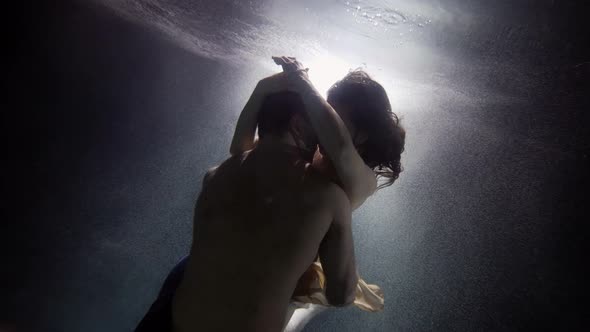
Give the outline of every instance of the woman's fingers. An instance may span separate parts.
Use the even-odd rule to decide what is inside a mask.
[[[283,61],[282,57],[272,56],[272,58],[277,65],[283,65]]]
[[[295,57],[281,56],[273,56],[272,58],[277,65],[281,65],[284,73],[276,74],[269,78],[267,86],[273,86],[269,89],[276,92],[281,91],[291,91],[298,92],[301,88],[310,84],[308,80],[308,68],[305,68]]]
[[[289,57],[285,56],[281,56],[281,58],[284,63],[288,63],[292,62]]]
[[[277,65],[281,65],[284,71],[287,72],[294,72],[303,69],[303,65],[294,57],[284,56],[273,56],[272,58]]]
[[[282,56],[273,56],[272,58],[277,65],[287,65],[291,63],[293,61],[288,58],[290,57]]]
[[[286,72],[291,72],[296,71],[297,67],[295,62],[288,57],[284,56],[282,57],[283,63],[283,70]]]

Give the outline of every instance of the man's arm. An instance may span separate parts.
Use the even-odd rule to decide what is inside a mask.
[[[351,209],[346,195],[338,186],[334,185],[330,191],[330,198],[333,208],[333,221],[328,231],[325,235],[320,245],[319,252],[320,259],[326,278],[326,298],[331,305],[338,306],[343,306],[351,304],[355,298],[355,292],[358,281],[356,269],[353,240],[351,225]]]

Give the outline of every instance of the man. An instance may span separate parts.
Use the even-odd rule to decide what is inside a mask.
[[[359,69],[350,72],[330,88],[327,100],[315,89],[302,65],[293,57],[273,57],[275,63],[280,64],[285,72],[296,72],[300,74],[291,86],[303,99],[305,112],[318,136],[320,147],[313,157],[312,167],[321,175],[340,186],[346,194],[353,210],[360,206],[368,196],[376,190],[391,185],[398,177],[401,170],[400,156],[404,149],[405,133],[397,115],[393,112],[385,89],[365,72]],[[298,331],[316,314],[326,309],[327,301],[323,298],[321,265],[316,262],[302,276],[292,299],[289,313],[292,317],[285,331]],[[257,124],[256,120],[262,97],[258,94],[254,93],[240,115],[230,150],[231,155],[240,154],[253,148],[256,143],[254,137]],[[380,311],[383,307],[383,295],[378,286],[365,284],[363,280],[358,285],[355,305],[364,311]],[[296,309],[300,306],[297,302],[307,303],[306,309]],[[384,181],[377,187],[377,177]],[[322,303],[317,305],[312,305],[308,303]]]
[[[329,179],[340,186],[347,195],[352,209],[357,208],[376,188],[376,176],[386,180],[380,188],[392,184],[401,172],[400,157],[404,147],[405,133],[391,107],[386,93],[382,86],[362,71],[355,70],[333,86],[328,93],[328,102],[321,97],[309,80],[300,63],[293,58],[285,57],[274,57],[275,62],[283,66],[284,71],[299,74],[284,76],[298,78],[294,80],[279,80],[277,75],[265,79],[260,82],[241,113],[232,142],[230,152],[234,157],[241,156],[255,146],[254,135],[257,125],[262,133],[264,125],[258,123],[259,118],[266,118],[259,113],[267,95],[273,91],[293,90],[302,97],[305,112],[318,136],[322,152],[313,159],[313,169],[325,179]],[[187,260],[183,259],[172,271],[163,286],[160,295],[138,328],[149,326],[168,326],[171,319],[170,301],[183,275]],[[359,283],[360,298],[355,299],[355,304],[364,310],[379,311],[383,304],[382,295],[373,293],[376,288],[368,289]],[[297,285],[297,289],[292,300],[300,301],[296,294],[310,295],[317,291],[307,277],[316,274],[314,266],[310,266]],[[290,321],[287,330],[298,330],[318,311],[314,309],[303,312]],[[306,160],[315,150],[315,144],[310,144],[305,147]],[[366,302],[366,295],[370,295],[376,302]],[[258,289],[259,294],[268,293],[269,289]],[[273,261],[263,267],[271,270]],[[293,314],[294,307],[290,306],[289,317]],[[330,293],[327,289],[322,286],[323,291]],[[324,299],[322,303],[331,304]],[[318,305],[320,311],[325,307]],[[264,107],[267,111],[273,107]],[[365,294],[366,290],[373,294]],[[159,315],[151,314],[159,311]],[[330,104],[335,105],[335,110]]]
[[[258,115],[259,142],[253,150],[232,157],[206,174],[196,206],[192,248],[183,275],[173,272],[165,283],[161,295],[139,326],[138,331],[158,330],[193,331],[280,331],[284,327],[288,304],[299,279],[319,253],[326,278],[326,297],[331,305],[340,306],[350,304],[354,299],[357,280],[350,220],[352,208],[344,191],[309,167],[305,147],[314,146],[310,128],[305,119],[301,97],[294,92],[280,92],[266,97]],[[281,74],[274,77],[278,87],[287,75]],[[180,277],[182,281],[176,291],[173,286]],[[172,307],[168,304],[173,295]]]

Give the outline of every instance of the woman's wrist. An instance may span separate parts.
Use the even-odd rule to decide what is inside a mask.
[[[316,89],[308,78],[303,77],[298,79],[300,80],[296,86],[297,86],[297,91],[301,96],[301,97],[305,99],[308,98],[316,98],[320,97],[321,99],[321,95]]]
[[[252,99],[260,99],[268,95],[268,89],[267,82],[261,81],[259,81],[254,90],[252,94]]]

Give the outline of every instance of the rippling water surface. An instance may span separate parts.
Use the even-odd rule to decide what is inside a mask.
[[[374,315],[352,310],[332,311],[309,327],[309,331],[450,330],[509,330],[543,318],[555,323],[555,305],[563,294],[557,282],[561,267],[546,257],[555,257],[555,233],[561,230],[559,202],[569,170],[578,155],[581,126],[575,117],[583,114],[566,91],[572,74],[588,68],[588,62],[570,62],[578,42],[568,36],[578,34],[559,18],[558,1],[362,0],[241,1],[217,0],[94,0],[110,10],[101,12],[73,7],[62,32],[52,38],[55,67],[50,74],[61,73],[63,86],[50,81],[60,102],[44,115],[70,106],[71,111],[53,122],[72,123],[71,135],[48,146],[67,158],[77,147],[84,160],[72,189],[81,207],[62,208],[59,195],[55,214],[42,212],[56,241],[70,244],[54,251],[66,267],[58,279],[65,295],[48,294],[48,318],[60,330],[103,331],[115,323],[130,328],[143,313],[174,260],[186,252],[190,236],[193,199],[201,179],[199,172],[224,160],[238,114],[259,79],[280,69],[269,59],[273,55],[294,55],[310,68],[310,78],[322,92],[353,68],[362,67],[386,87],[395,112],[401,116],[408,135],[402,162],[405,169],[394,186],[372,196],[354,215],[355,248],[362,277],[384,287],[386,312]],[[95,126],[90,137],[69,149],[66,143],[88,134],[80,126]],[[55,163],[54,170],[65,173],[73,166]],[[54,220],[70,220],[66,227],[54,228]],[[152,35],[167,37],[187,53]],[[154,53],[137,60],[139,51]],[[510,323],[517,316],[522,325]],[[111,20],[113,13],[125,19]]]

